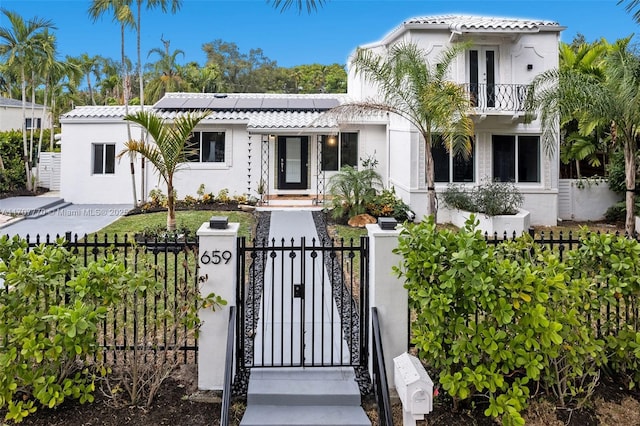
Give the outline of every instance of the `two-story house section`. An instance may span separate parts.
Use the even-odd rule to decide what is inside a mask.
[[[487,180],[514,181],[525,197],[523,208],[530,211],[532,224],[555,225],[557,217],[558,179],[558,148],[546,150],[541,137],[542,129],[538,120],[525,124],[524,103],[529,85],[537,74],[558,67],[558,49],[560,33],[565,28],[554,22],[523,19],[449,15],[408,19],[378,42],[360,46],[382,54],[395,43],[414,43],[424,51],[431,66],[436,66],[437,59],[442,50],[455,43],[465,42],[470,46],[463,55],[459,56],[450,69],[451,80],[465,86],[471,100],[475,132],[473,151],[470,159],[456,158],[439,145],[433,149],[437,191],[441,191],[450,183],[473,186]],[[417,132],[405,120],[390,116],[388,128],[388,184],[394,186],[420,217],[426,213],[427,197],[425,170],[424,145]],[[350,68],[348,87],[350,97],[354,99],[369,99],[377,97],[374,89]],[[441,204],[438,221],[448,221],[448,213]]]

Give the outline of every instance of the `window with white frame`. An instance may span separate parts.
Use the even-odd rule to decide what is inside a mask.
[[[189,162],[214,163],[225,163],[225,132],[193,132],[186,144],[186,160]]]
[[[341,132],[338,136],[332,135],[325,135],[321,136],[322,150],[322,171],[337,171],[344,166],[348,166],[357,167],[358,163],[358,133],[354,132]]]
[[[27,130],[32,129],[40,129],[41,125],[41,118],[26,118],[25,121],[25,127]]]
[[[101,143],[92,143],[93,159],[93,174],[115,174],[115,144]]]
[[[455,154],[448,151],[441,139],[431,146],[434,165],[435,182],[455,183],[474,182],[474,145],[472,142],[472,151],[467,157],[461,153]]]
[[[493,180],[497,181],[506,182],[526,183],[531,182],[540,182],[540,137],[536,135],[492,135],[492,144]]]

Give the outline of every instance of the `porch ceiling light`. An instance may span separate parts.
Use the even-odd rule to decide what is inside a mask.
[[[328,144],[332,146],[336,144],[337,140],[337,139],[335,135],[330,135],[328,138]]]
[[[274,134],[270,134],[268,137],[270,142],[274,142],[276,137],[275,136]]]

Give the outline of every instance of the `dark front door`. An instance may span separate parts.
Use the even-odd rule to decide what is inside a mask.
[[[307,189],[308,171],[308,137],[304,136],[278,136],[278,162],[277,166],[278,174],[278,189]]]

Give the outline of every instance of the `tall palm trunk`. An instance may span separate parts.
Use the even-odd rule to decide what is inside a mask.
[[[427,132],[427,137],[425,140],[425,160],[427,191],[428,200],[427,201],[427,216],[433,216],[435,224],[437,221],[437,210],[435,186],[435,170],[432,152],[431,132]]]
[[[43,103],[43,107],[41,116],[41,120],[39,132],[39,137],[37,150],[36,173],[35,181],[38,182],[39,178],[39,167],[42,147],[44,127],[45,120],[48,101],[49,83],[49,78],[50,77],[46,76],[45,81],[44,98]]]
[[[635,231],[635,219],[634,215],[635,199],[636,177],[635,175],[636,167],[635,154],[633,145],[635,141],[634,136],[625,138],[624,148],[625,166],[625,174],[626,192],[625,196],[626,206],[625,231],[628,235],[633,235]]]
[[[90,73],[90,71],[88,71],[86,76],[87,84],[90,97],[93,106],[94,105],[95,107],[96,103],[95,98],[91,82]]]
[[[141,18],[142,0],[137,0],[137,67],[139,82],[139,95],[141,110],[144,111],[145,100],[144,99],[144,86],[142,69],[141,64]],[[141,202],[144,202],[146,198],[145,189],[145,158],[141,157],[141,177],[140,194]],[[141,140],[145,141],[147,135],[145,129],[141,129]]]
[[[167,192],[168,190],[167,199],[167,207],[168,211],[167,220],[167,231],[172,232],[176,231],[175,203],[175,195],[173,187],[173,181],[171,176],[167,180]]]
[[[125,50],[125,25],[121,24],[121,56],[123,71],[123,93],[125,110],[125,114],[129,115],[129,105],[130,83],[129,74],[127,70]],[[135,172],[135,153],[131,152],[129,154],[130,166],[130,170],[132,186],[133,205],[134,207],[138,205],[136,189]],[[127,136],[129,141],[132,139],[130,123],[127,121]]]
[[[21,84],[22,108],[22,113],[23,145],[23,159],[25,167],[26,181],[26,188],[28,191],[32,191],[31,176],[31,160],[29,157],[27,136],[26,129],[26,79],[24,65],[21,65]]]

